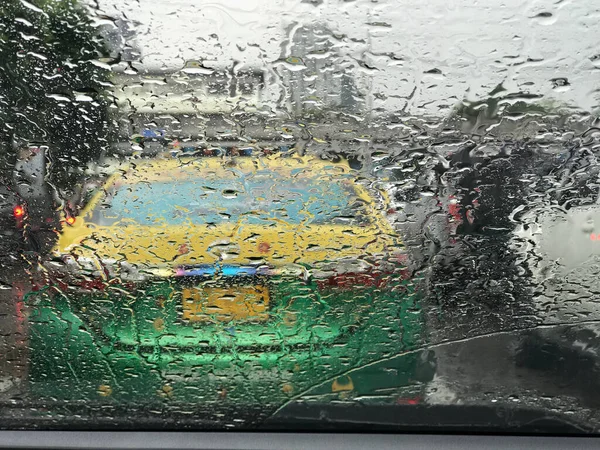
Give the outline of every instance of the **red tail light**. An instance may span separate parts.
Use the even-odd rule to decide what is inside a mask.
[[[413,397],[411,398],[398,398],[396,403],[400,405],[418,405],[424,400],[420,397]]]
[[[13,209],[13,214],[15,218],[19,219],[25,216],[25,208],[21,205],[16,205]]]
[[[358,286],[369,287],[382,287],[386,285],[388,280],[384,274],[362,273],[345,273],[332,276],[322,280],[317,280],[317,284],[320,289],[328,287],[333,287],[349,289],[353,289]]]
[[[345,289],[354,289],[358,287],[370,287],[383,288],[396,281],[409,279],[412,275],[409,266],[408,256],[403,250],[399,250],[381,255],[372,255],[373,260],[367,262],[363,261],[345,260],[332,261],[314,268],[313,275],[319,288],[322,289],[329,287],[333,287]]]

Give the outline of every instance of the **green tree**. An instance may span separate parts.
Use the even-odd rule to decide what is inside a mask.
[[[108,51],[87,13],[75,0],[1,0],[0,5],[0,142],[4,167],[12,167],[16,158],[15,150],[32,142],[48,145],[51,164],[48,175],[53,184],[63,190],[67,190],[77,182],[77,172],[90,161],[98,158],[109,145],[110,118],[109,113],[109,99],[106,95],[110,72],[100,61],[107,56]]]
[[[551,98],[546,98],[541,95],[522,92],[510,93],[505,89],[501,83],[494,88],[487,96],[479,100],[472,101],[464,100],[459,104],[455,106],[451,113],[451,117],[460,118],[474,124],[481,122],[486,124],[499,122],[502,118],[507,116],[517,117],[531,115],[553,115],[564,116],[574,109],[566,104]]]

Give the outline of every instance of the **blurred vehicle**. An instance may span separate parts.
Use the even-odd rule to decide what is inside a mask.
[[[538,209],[534,208],[517,215],[518,221],[513,242],[514,247],[521,257],[523,265],[529,270],[536,287],[536,294],[534,298],[539,314],[561,323],[577,313],[589,319],[596,319],[600,313],[600,309],[595,294],[600,286],[600,281],[590,272],[596,269],[600,260],[600,205],[592,204],[577,206],[567,209],[558,206]],[[568,312],[555,307],[552,298],[557,289],[570,289],[573,305]]]
[[[524,342],[521,363],[525,365],[530,363],[535,355],[532,349],[554,347],[563,354],[562,362],[575,359],[582,361],[597,361],[600,333],[597,322],[600,317],[600,308],[597,295],[600,289],[600,281],[596,275],[600,265],[600,195],[596,181],[599,175],[597,158],[594,152],[585,147],[572,147],[554,155],[551,176],[546,176],[546,184],[550,178],[556,188],[545,191],[545,197],[515,210],[510,216],[515,225],[513,237],[510,242],[512,251],[517,255],[520,266],[531,280],[531,297],[536,316],[546,323],[566,324],[575,321],[578,327],[542,327],[531,332],[529,338]]]
[[[27,205],[24,199],[4,182],[0,181],[0,250],[5,254],[12,251],[24,250],[27,246],[26,232],[27,234],[26,226],[28,223],[28,210]]]
[[[141,134],[135,134],[131,136],[130,140],[131,144],[144,147],[149,144],[156,143],[160,144],[162,146],[167,146],[169,141],[165,130],[161,129],[143,129]]]
[[[546,217],[542,209],[561,211],[557,204],[594,196],[585,187],[595,175],[591,172],[582,177],[582,167],[569,168],[585,149],[544,145],[524,140],[507,140],[499,143],[467,143],[458,147],[447,145],[448,150],[434,153],[416,152],[383,158],[374,165],[374,174],[391,198],[388,216],[404,239],[416,270],[422,269],[431,324],[435,329],[448,319],[457,325],[455,331],[460,335],[463,325],[473,329],[467,320],[474,314],[483,314],[484,318],[476,325],[482,329],[501,326],[509,313],[515,326],[532,325],[541,314],[538,296],[531,296],[531,285],[543,282],[538,276],[532,276],[528,261],[539,264],[539,257],[532,253],[532,233],[537,235],[539,230],[533,225]],[[567,177],[565,170],[572,172],[577,179],[569,189],[549,189],[564,184]],[[540,209],[543,204],[555,206]],[[524,219],[524,234],[521,224]]]
[[[31,366],[29,371],[30,391],[43,398],[99,401],[106,398],[148,403],[168,401],[201,404],[210,410],[212,404],[253,404],[262,409],[279,404],[316,383],[328,383],[331,394],[346,398],[370,391],[378,382],[377,376],[357,385],[342,373],[397,353],[408,352],[400,371],[393,376],[395,387],[387,393],[391,402],[409,398],[417,404],[422,398],[423,383],[434,372],[418,370],[426,362],[408,351],[425,342],[418,295],[407,270],[407,257],[402,241],[383,216],[387,201],[384,194],[373,189],[344,162],[334,163],[311,157],[270,156],[226,158],[190,157],[134,161],[118,170],[76,216],[66,215],[58,242],[45,264],[45,287],[27,299],[32,308],[30,319]]]
[[[403,237],[411,256],[410,261],[423,270],[431,321],[452,320],[459,335],[463,324],[473,331],[473,324],[466,323],[471,315],[484,313],[478,327],[484,328],[503,326],[507,313],[512,318],[511,326],[531,326],[541,322],[561,323],[581,317],[595,321],[600,315],[596,294],[600,288],[595,272],[600,254],[598,191],[599,170],[596,156],[591,149],[594,143],[582,137],[565,144],[509,140],[501,142],[476,144],[472,142],[432,156],[422,152],[414,156],[404,154],[382,160],[374,166],[374,173],[391,198],[388,216]],[[556,329],[536,330],[536,342],[546,340],[565,346],[593,349],[599,341],[596,327],[590,327],[581,339],[574,339],[572,334],[558,333]]]
[[[227,157],[250,156],[270,155],[278,152],[280,149],[270,148],[263,148],[256,146],[249,146],[240,148],[235,146],[209,146],[204,143],[201,144],[189,143],[182,144],[177,141],[169,150],[169,154],[173,157],[212,157],[217,156],[221,157],[225,156]]]
[[[24,213],[19,220],[20,228],[24,229],[24,239],[25,249],[37,253],[46,252],[52,247],[56,235],[55,230],[58,225],[57,202],[52,193],[52,188],[46,180],[48,146],[33,144],[19,149],[18,158],[13,171],[13,179],[6,184],[19,196],[21,202],[24,206]]]
[[[164,140],[166,137],[166,131],[163,129],[144,129],[142,132],[142,137],[145,139],[149,139]]]

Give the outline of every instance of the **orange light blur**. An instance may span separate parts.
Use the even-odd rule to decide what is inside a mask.
[[[74,224],[76,220],[75,217],[70,216],[66,218],[66,222],[70,225],[73,225]]]
[[[25,212],[25,211],[23,207],[24,206],[18,205],[14,207],[13,212],[13,213],[16,218],[20,218],[24,216]]]

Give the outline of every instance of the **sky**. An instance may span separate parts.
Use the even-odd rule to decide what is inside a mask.
[[[97,0],[98,13],[127,20],[136,36],[128,41],[142,53],[133,66],[145,70],[179,71],[188,60],[198,60],[210,68],[248,68],[272,71],[285,64],[281,59],[291,56],[290,38],[299,27],[313,24],[326,25],[336,37],[335,50],[348,61],[355,76],[369,83],[373,106],[391,111],[403,109],[410,114],[445,115],[450,107],[463,99],[475,100],[484,96],[501,82],[508,91],[543,95],[545,99],[567,104],[588,111],[597,108],[600,100],[600,2],[575,0],[422,0],[323,0],[309,1],[265,0]]]

